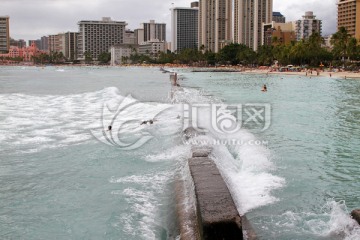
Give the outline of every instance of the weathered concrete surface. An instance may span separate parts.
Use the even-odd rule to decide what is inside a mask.
[[[193,147],[192,150],[192,156],[193,158],[198,157],[208,157],[212,150],[212,148],[206,147]]]
[[[190,208],[187,205],[187,197],[186,192],[188,192],[188,189],[184,189],[187,187],[184,180],[178,178],[175,182],[176,205],[177,215],[179,224],[180,240],[201,240],[200,235],[198,223],[195,209]]]
[[[356,209],[352,211],[351,214],[351,215],[355,221],[356,220],[360,225],[360,209]]]
[[[244,214],[241,218],[242,226],[243,238],[247,240],[257,240],[257,237],[255,232],[253,228],[245,215]]]
[[[195,187],[195,193],[197,200],[197,216],[199,223],[202,239],[221,239],[225,240],[230,239],[243,239],[241,219],[233,201],[232,197],[215,164],[209,157],[194,157],[189,159],[189,166]]]

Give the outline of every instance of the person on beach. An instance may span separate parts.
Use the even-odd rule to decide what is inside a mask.
[[[265,84],[264,84],[262,89],[260,90],[263,92],[267,92],[267,88]]]

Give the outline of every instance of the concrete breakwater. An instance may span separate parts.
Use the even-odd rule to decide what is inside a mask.
[[[212,150],[210,146],[192,147],[192,157],[187,160],[191,178],[191,185],[186,185],[183,180],[177,180],[176,187],[177,208],[181,239],[256,239],[256,236],[245,216],[240,216],[233,200],[230,192],[215,163],[209,156]],[[183,204],[185,198],[191,196],[191,193],[194,197],[194,203],[191,207],[196,209],[185,209],[187,204]],[[184,131],[186,139],[198,135],[193,129],[188,129]],[[184,193],[190,190],[190,192]]]

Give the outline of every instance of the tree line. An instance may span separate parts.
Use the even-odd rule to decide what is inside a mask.
[[[308,39],[290,43],[285,45],[280,43],[279,39],[273,36],[272,45],[268,45],[261,46],[255,51],[243,44],[238,44],[234,43],[224,46],[217,54],[207,50],[202,46],[198,49],[184,49],[175,53],[169,51],[165,52],[159,52],[155,54],[139,55],[134,48],[133,53],[128,57],[123,57],[123,62],[135,64],[141,63],[162,64],[171,63],[198,66],[231,65],[254,66],[271,66],[276,61],[281,65],[296,65],[313,67],[317,67],[321,64],[328,66],[344,66],[348,68],[357,68],[360,60],[360,47],[357,39],[350,36],[345,28],[341,27],[331,38],[332,50],[324,46],[324,40],[319,33],[313,33]],[[50,54],[42,53],[33,57],[33,61],[40,64],[49,63],[62,63],[67,60],[61,52],[51,52]],[[104,52],[98,56],[98,62],[102,64],[108,64],[111,58],[110,53]],[[85,63],[93,63],[92,55],[90,52],[84,52]],[[12,59],[2,57],[0,60],[8,60],[21,61],[21,58]]]
[[[194,65],[199,63],[207,65],[225,64],[230,65],[257,66],[261,65],[270,66],[276,61],[282,65],[296,65],[313,67],[317,67],[321,64],[328,66],[339,66],[356,67],[358,61],[360,61],[360,47],[357,39],[350,36],[345,28],[341,27],[331,38],[332,49],[327,48],[324,44],[324,40],[319,33],[313,33],[308,39],[288,44],[281,44],[275,36],[272,40],[273,44],[268,46],[264,45],[259,47],[257,51],[255,51],[243,44],[230,44],[221,49],[217,54],[210,51],[199,50],[195,49],[185,49],[177,53],[159,53],[158,59],[145,59],[153,63],[173,63]],[[138,60],[145,60],[140,58]]]

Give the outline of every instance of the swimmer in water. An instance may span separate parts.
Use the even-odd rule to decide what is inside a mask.
[[[139,125],[148,124],[146,123],[153,124],[153,120],[149,120],[141,122],[141,124]]]
[[[264,84],[262,89],[260,90],[263,92],[267,92],[267,88],[265,84]]]

